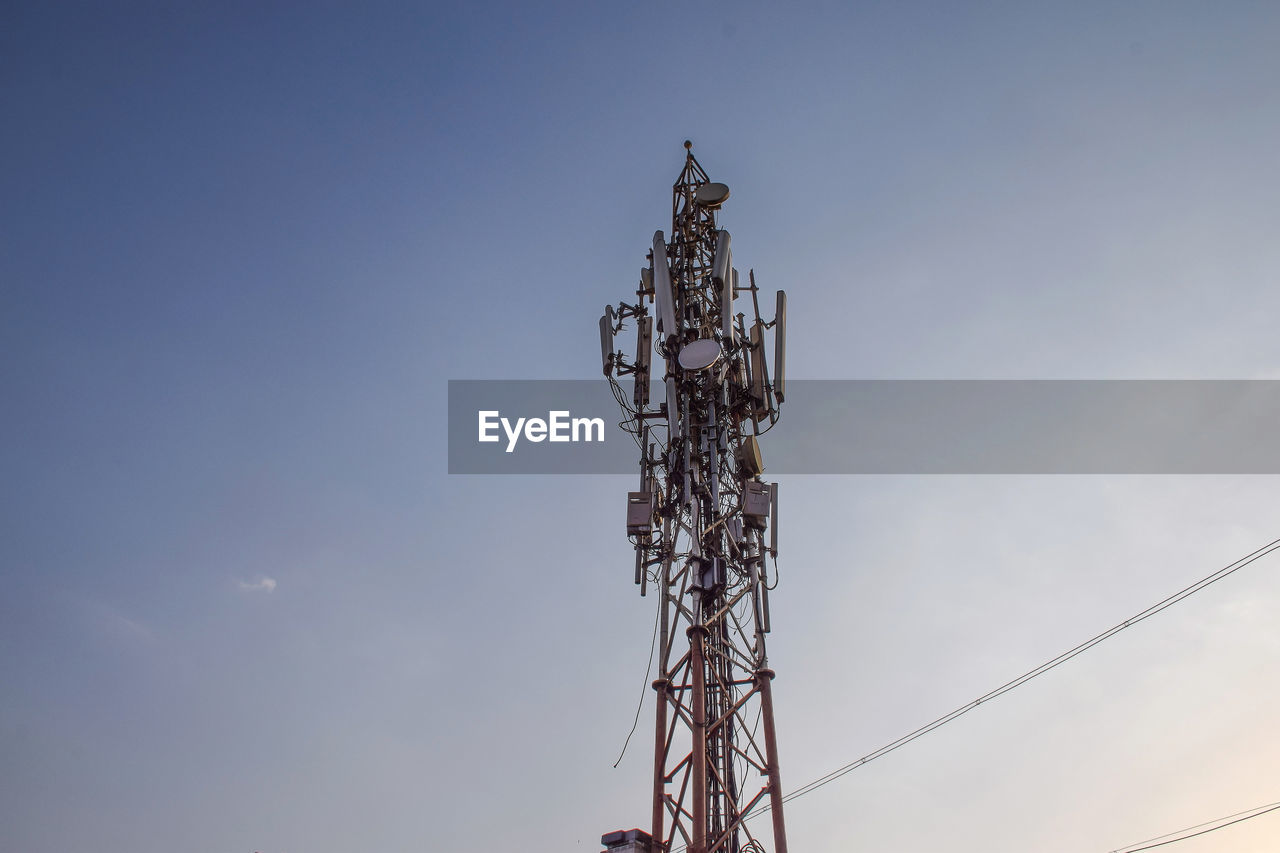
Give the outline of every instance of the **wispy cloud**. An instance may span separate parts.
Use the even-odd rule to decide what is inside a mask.
[[[138,640],[151,641],[155,636],[153,630],[141,622],[127,616],[118,608],[105,602],[96,600],[86,600],[82,602],[91,620],[101,632],[109,636],[124,640]]]
[[[277,588],[277,581],[271,577],[261,576],[253,581],[238,580],[237,583],[241,590],[249,592],[258,592],[271,593]]]

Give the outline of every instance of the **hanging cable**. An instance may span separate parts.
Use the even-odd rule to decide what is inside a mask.
[[[630,740],[636,730],[643,705],[645,690],[649,685],[649,681],[656,645],[662,602],[659,602],[659,606],[656,612],[648,662],[642,690],[631,729],[626,738],[619,756],[612,766],[616,769],[624,756]]]

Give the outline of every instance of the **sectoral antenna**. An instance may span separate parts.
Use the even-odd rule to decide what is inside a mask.
[[[637,304],[620,303],[615,311],[614,306],[607,306],[599,321],[603,372],[617,390],[617,378],[630,375],[634,377],[634,387],[631,397],[633,406],[625,407],[624,397],[618,398],[631,415],[643,410],[648,403],[652,352],[653,319],[644,307],[645,292],[643,277],[637,292]],[[615,350],[617,333],[623,330],[628,320],[634,320],[636,327],[636,355],[629,362],[623,353]]]
[[[610,376],[614,363],[614,325],[616,317],[612,306],[606,306],[605,312],[599,323],[603,372],[605,376]]]

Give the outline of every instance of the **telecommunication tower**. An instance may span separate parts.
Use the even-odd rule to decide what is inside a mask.
[[[729,234],[715,220],[730,188],[709,178],[685,141],[686,163],[674,186],[670,240],[657,231],[633,302],[607,307],[600,323],[603,368],[640,450],[640,488],[628,494],[627,533],[636,550],[635,581],[644,596],[651,586],[658,596],[658,666],[651,824],[649,834],[636,830],[606,834],[601,841],[612,849],[670,853],[686,847],[691,853],[763,853],[766,848],[744,821],[754,814],[770,811],[774,853],[787,853],[766,635],[770,632],[769,594],[776,584],[778,486],[764,480],[758,437],[775,424],[784,398],[786,295],[778,291],[774,321],[762,321],[754,271],[743,284],[733,264]],[[636,329],[636,352],[629,361],[615,344],[616,336],[629,324]],[[650,380],[661,377],[665,398],[650,404]],[[773,370],[766,354],[766,332],[773,330]],[[628,376],[634,381],[629,390],[620,383]]]

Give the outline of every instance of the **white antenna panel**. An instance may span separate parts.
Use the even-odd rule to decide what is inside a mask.
[[[763,404],[767,403],[766,391],[767,379],[765,372],[765,365],[764,334],[762,321],[756,320],[750,331],[750,343],[751,395],[758,403]]]
[[[732,346],[735,341],[735,329],[733,313],[733,300],[737,289],[738,279],[737,269],[731,269],[729,279],[725,283],[721,296],[721,309],[722,335],[728,346]]]
[[[665,243],[663,237],[663,232],[659,230],[655,234],[653,240],[653,283],[656,293],[655,299],[657,306],[659,328],[665,336],[678,333],[675,315],[675,307],[669,266],[667,260]]]
[[[605,313],[600,319],[600,337],[603,373],[607,376],[611,374],[614,358],[614,313],[611,306],[606,306]]]
[[[775,360],[773,382],[774,391],[778,402],[783,402],[785,397],[785,357],[786,335],[786,309],[787,305],[785,291],[779,290],[777,294],[777,299],[775,317],[775,343],[774,352]]]
[[[669,431],[668,443],[673,444],[679,435],[678,428],[678,402],[676,382],[675,377],[667,377],[666,382],[666,397],[667,415]]]
[[[633,400],[637,409],[643,409],[649,402],[650,369],[652,348],[652,335],[654,319],[650,316],[640,317],[637,327],[637,350],[635,364],[635,382],[633,394]]]
[[[770,550],[775,560],[778,554],[778,483],[770,483]]]
[[[635,362],[636,371],[644,373],[647,377],[650,369],[652,349],[653,318],[649,316],[642,316],[637,323],[637,348]]]
[[[717,243],[712,267],[713,273],[713,279],[718,285],[722,285],[729,281],[729,271],[731,267],[730,253],[731,249],[730,244],[731,240],[729,232],[722,230],[718,234]]]

